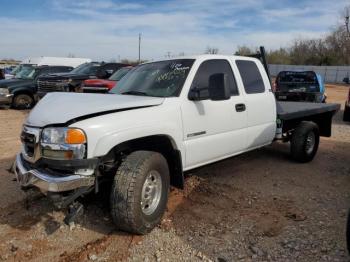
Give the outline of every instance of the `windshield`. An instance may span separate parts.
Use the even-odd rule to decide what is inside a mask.
[[[15,75],[17,73],[21,70],[22,66],[23,65],[17,65],[11,72],[11,74]]]
[[[149,63],[137,66],[118,82],[117,86],[112,89],[110,93],[121,94],[125,94],[146,96],[165,97],[178,96],[180,93],[183,85],[194,62],[194,59],[178,59],[176,60],[172,60]]]
[[[317,79],[317,75],[312,71],[298,72],[288,71],[284,71],[279,74],[277,78],[277,89],[288,91],[309,92],[319,92],[319,83]]]
[[[85,63],[81,65],[72,70],[71,73],[78,74],[95,74],[100,66],[100,64],[98,63]]]
[[[33,79],[36,71],[37,71],[35,67],[31,66],[23,66],[21,70],[16,74],[15,78],[22,79]]]
[[[122,77],[126,75],[126,73],[127,73],[133,68],[129,67],[126,67],[122,68],[118,70],[113,74],[110,76],[109,80],[117,81],[121,80]]]

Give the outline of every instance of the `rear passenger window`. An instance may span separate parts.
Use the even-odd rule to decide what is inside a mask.
[[[209,83],[209,79],[211,75],[219,73],[223,73],[227,75],[229,86],[230,84],[231,95],[238,95],[238,91],[235,79],[230,65],[227,60],[214,59],[212,60],[208,60],[203,62],[200,66],[194,78],[191,88],[195,88],[203,90],[200,95],[205,98],[209,97],[208,91]]]
[[[265,88],[264,83],[258,68],[255,62],[242,60],[237,60],[236,63],[243,81],[244,87],[247,94],[250,94],[261,93],[265,92]]]

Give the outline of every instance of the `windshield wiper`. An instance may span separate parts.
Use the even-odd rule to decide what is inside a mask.
[[[141,91],[130,90],[132,91],[127,91],[119,94],[126,95],[131,95],[146,96],[150,96],[146,93]]]

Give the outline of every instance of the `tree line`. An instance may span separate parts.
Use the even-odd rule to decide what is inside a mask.
[[[350,65],[350,35],[348,27],[349,15],[349,6],[345,10],[345,25],[341,25],[336,27],[324,37],[312,39],[295,39],[289,47],[267,51],[267,61],[271,64],[282,64],[305,65]],[[250,48],[246,46],[239,46],[237,52],[234,54],[241,55],[248,55],[257,53],[258,48]]]

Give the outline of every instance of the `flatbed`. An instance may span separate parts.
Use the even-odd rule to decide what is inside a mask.
[[[317,114],[322,114],[331,112],[332,113],[336,113],[340,108],[340,104],[329,103],[329,104],[322,103],[304,102],[286,102],[276,101],[277,107],[277,115],[279,119],[284,120],[289,120],[302,117],[305,117]]]
[[[301,102],[286,102],[276,101],[277,119],[279,120],[282,127],[283,133],[290,131],[297,127],[301,121],[310,121],[314,122],[319,126],[320,132],[320,136],[331,137],[331,124],[333,115],[340,109],[340,104],[329,103],[327,104],[323,103]]]

